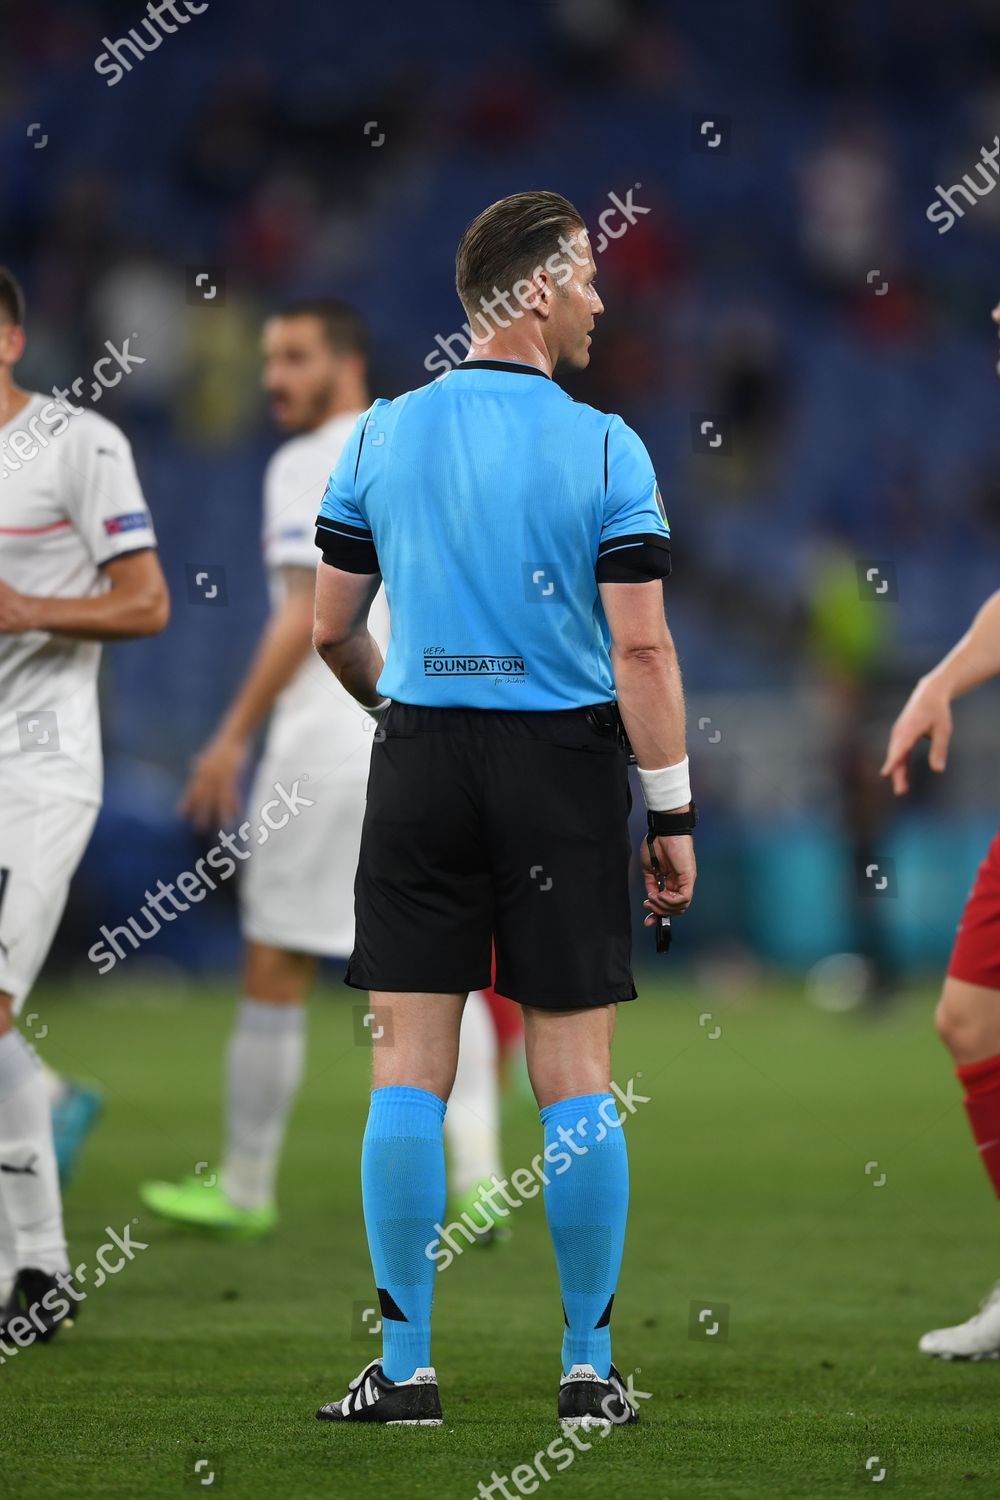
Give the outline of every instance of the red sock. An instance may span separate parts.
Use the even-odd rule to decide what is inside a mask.
[[[996,1193],[1000,1198],[1000,1053],[987,1059],[960,1065],[955,1072],[965,1091],[964,1104],[981,1158]]]

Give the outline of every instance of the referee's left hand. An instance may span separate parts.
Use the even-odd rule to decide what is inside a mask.
[[[659,889],[656,876],[652,871],[648,845],[643,841],[640,853],[646,890],[646,899],[643,904],[649,913],[644,920],[644,926],[651,927],[661,916],[672,916],[686,911],[691,903],[696,877],[696,865],[693,840],[689,834],[655,838],[654,843],[664,885],[663,891]]]

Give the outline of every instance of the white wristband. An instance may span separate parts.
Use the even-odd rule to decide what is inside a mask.
[[[647,770],[637,766],[638,775],[647,809],[651,811],[668,811],[683,806],[691,801],[691,791],[689,775],[689,759],[687,755],[681,762],[663,768]]]
[[[377,705],[370,707],[366,705],[361,705],[365,713],[367,714],[377,722],[383,717],[391,702],[388,698],[384,698]]]

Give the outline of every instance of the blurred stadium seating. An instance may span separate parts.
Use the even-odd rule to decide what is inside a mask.
[[[913,678],[943,652],[998,580],[1000,469],[992,305],[999,299],[1000,193],[985,196],[945,235],[925,218],[937,184],[956,182],[989,143],[1000,81],[1000,12],[986,0],[845,5],[837,1],[529,0],[482,12],[436,0],[364,8],[262,0],[207,8],[111,87],[93,68],[98,53],[139,19],[132,1],[6,0],[0,54],[0,210],[3,254],[26,284],[31,312],[24,380],[44,390],[90,369],[106,341],[130,337],[146,361],[101,407],[130,433],[157,523],[176,610],[166,635],[107,653],[107,804],[59,948],[78,961],[97,925],[133,910],[140,884],[188,865],[193,846],[171,811],[183,769],[241,669],[266,606],[258,543],[261,467],[276,441],[256,394],[256,334],[266,310],[290,297],[329,289],[356,302],[374,327],[376,393],[391,395],[426,380],[425,357],[464,321],[452,287],[452,252],[465,223],[487,201],[528,185],[560,189],[594,222],[613,193],[649,209],[598,260],[605,304],[590,369],[570,393],[624,415],[651,449],[677,542],[669,606],[691,701],[691,752],[704,815],[699,895],[677,949],[710,952],[727,940],[770,962],[802,965],[857,942],[851,787],[878,758],[885,730]],[[996,818],[998,702],[989,690],[960,710],[955,762],[940,785],[919,776],[915,803],[897,816],[884,795],[861,842],[896,860],[903,901],[884,904],[894,965],[940,965],[969,879]],[[232,953],[230,910],[218,899],[158,940],[158,949],[181,964],[211,965]],[[213,610],[187,596],[187,567],[205,561],[226,568],[228,604]],[[876,562],[895,575],[887,598],[867,597],[857,569]],[[221,286],[212,303],[191,300],[191,276],[207,267]],[[697,441],[700,419],[714,420],[718,449]],[[706,150],[705,120],[721,125],[721,146]]]

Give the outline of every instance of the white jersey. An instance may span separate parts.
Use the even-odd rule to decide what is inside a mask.
[[[129,552],[155,546],[156,540],[127,439],[116,426],[90,409],[74,414],[46,396],[33,395],[24,409],[0,429],[0,579],[19,592],[35,596],[90,597],[107,588],[101,565]],[[97,690],[101,643],[35,631],[20,635],[0,635],[0,779],[7,790],[21,786],[44,787],[49,795],[95,805],[100,803],[103,777]]]
[[[273,606],[279,604],[283,595],[282,567],[297,566],[315,570],[320,560],[315,541],[316,519],[328,479],[355,424],[357,412],[335,416],[315,430],[291,439],[273,455],[265,475],[263,548]],[[371,725],[361,707],[346,691],[319,657],[311,652],[276,701],[266,744],[266,758],[314,768],[310,773],[336,775],[340,766],[349,775],[367,774],[367,751],[360,761],[357,751],[372,744]],[[369,627],[385,654],[390,623],[384,591],[381,587],[370,612]]]

